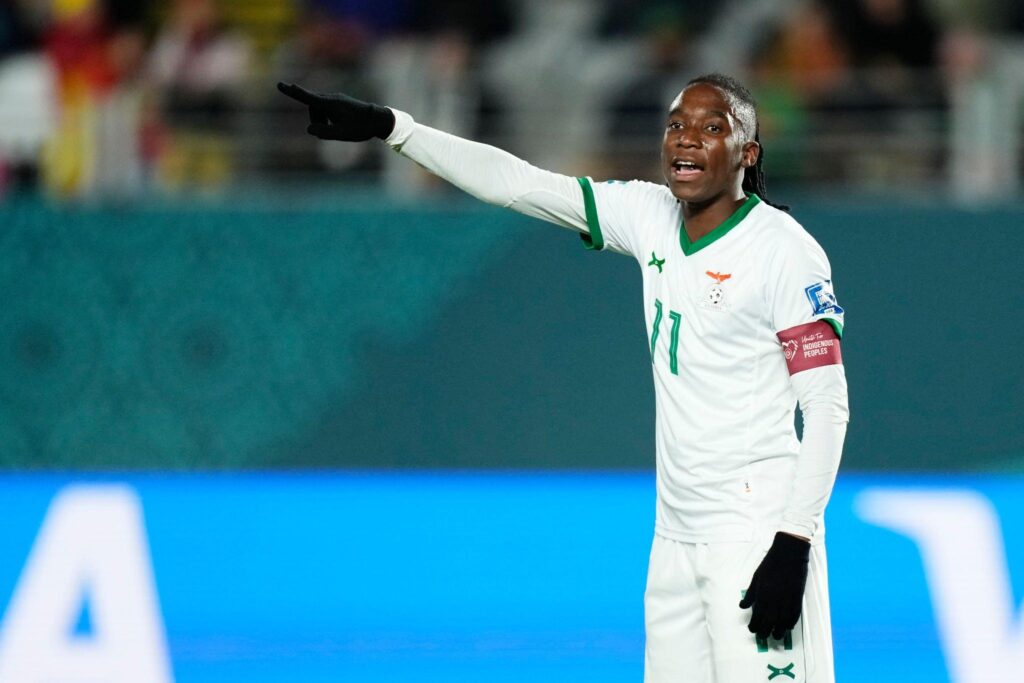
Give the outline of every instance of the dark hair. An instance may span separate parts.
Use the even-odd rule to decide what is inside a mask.
[[[753,140],[759,144],[760,150],[755,164],[745,169],[741,188],[746,192],[757,194],[762,200],[774,207],[787,212],[790,208],[785,205],[772,203],[767,197],[763,165],[765,150],[759,139],[759,129],[756,111],[757,103],[750,91],[734,78],[719,73],[712,73],[699,76],[689,81],[687,87],[701,83],[709,84],[721,90],[733,100],[733,107],[737,117],[748,133],[753,132]]]

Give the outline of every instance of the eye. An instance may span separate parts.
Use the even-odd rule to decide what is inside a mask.
[[[668,124],[668,129],[675,130],[680,130],[683,126],[682,122],[678,121],[670,121]]]
[[[709,132],[716,134],[722,132],[722,127],[717,124],[710,124],[706,127]]]

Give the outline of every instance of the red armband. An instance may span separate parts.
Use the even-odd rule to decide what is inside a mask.
[[[831,325],[823,320],[818,320],[813,322],[791,328],[778,333],[789,371],[791,375],[809,369],[831,365],[842,364],[840,341]]]

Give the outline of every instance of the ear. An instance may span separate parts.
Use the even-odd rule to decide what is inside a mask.
[[[760,146],[758,142],[754,141],[749,141],[743,144],[741,155],[741,165],[744,169],[752,167],[755,165],[760,155]]]

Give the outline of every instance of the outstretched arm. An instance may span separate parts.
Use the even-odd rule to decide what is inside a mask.
[[[353,99],[344,95],[324,95],[310,92],[296,85],[279,83],[278,90],[309,107],[310,117],[309,133],[325,140],[365,141],[377,136],[398,152],[478,199],[584,233],[588,232],[583,192],[577,178],[542,170],[498,148],[464,139],[417,123],[407,113]]]

